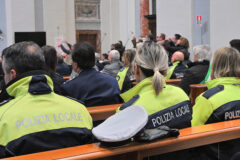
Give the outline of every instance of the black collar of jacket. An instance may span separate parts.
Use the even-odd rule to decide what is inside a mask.
[[[49,75],[46,71],[40,70],[36,70],[34,71],[26,72],[19,75],[17,77],[10,81],[9,82],[8,84],[4,86],[0,95],[0,106],[4,104],[14,98],[14,97],[11,96],[7,93],[6,88],[8,87],[14,83],[21,79],[29,76],[36,75],[44,74]]]
[[[190,68],[197,65],[209,65],[211,63],[207,60],[203,60],[202,62],[194,62],[189,64],[188,67]]]

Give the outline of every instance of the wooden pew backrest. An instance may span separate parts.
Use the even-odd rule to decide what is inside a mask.
[[[181,81],[181,79],[169,79],[165,81],[167,82],[165,83],[173,85],[178,86],[178,85]]]
[[[229,121],[210,124],[201,126],[186,128],[180,130],[180,136],[176,138],[169,138],[150,143],[139,143],[135,142],[128,145],[123,146],[114,148],[108,148],[100,147],[98,143],[79,146],[56,150],[37,153],[15,157],[9,158],[5,160],[28,160],[39,159],[43,160],[56,159],[79,160],[86,159],[90,160],[91,159],[117,159],[115,160],[121,159],[123,155],[127,156],[127,159],[135,160],[139,160],[144,157],[156,155],[186,149],[219,142],[240,138],[240,119],[236,120]]]
[[[195,100],[199,95],[207,90],[207,88],[206,84],[194,84],[190,85],[190,99],[193,106],[195,104]]]
[[[101,120],[105,120],[106,119],[112,115],[116,113],[117,108],[121,106],[123,104],[115,104],[111,105],[97,106],[91,107],[87,107],[87,108],[89,112],[92,117],[93,121]]]

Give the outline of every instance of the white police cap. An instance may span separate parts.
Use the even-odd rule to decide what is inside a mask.
[[[107,119],[102,123],[96,127],[92,130],[93,135],[99,140],[103,142],[118,142],[127,140],[131,138],[139,132],[146,124],[148,120],[148,115],[146,111],[143,107],[139,106],[130,106],[120,112],[113,115]]]

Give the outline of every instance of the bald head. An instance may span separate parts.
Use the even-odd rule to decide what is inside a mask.
[[[184,59],[184,54],[182,52],[178,51],[176,51],[172,56],[171,62],[174,63],[172,62],[179,61],[183,61]]]

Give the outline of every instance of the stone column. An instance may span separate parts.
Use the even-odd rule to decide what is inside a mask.
[[[149,15],[149,0],[141,0],[140,3],[140,18],[141,24],[140,22],[141,26],[141,36],[144,36],[144,38],[146,34],[149,33],[148,19],[143,16],[148,15]]]

